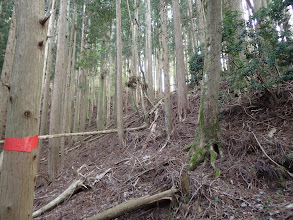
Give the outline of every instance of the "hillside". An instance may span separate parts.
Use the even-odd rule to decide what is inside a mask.
[[[180,193],[176,194],[171,205],[168,201],[155,204],[124,215],[115,219],[248,219],[293,219],[292,204],[293,182],[289,175],[274,164],[271,160],[284,165],[293,173],[292,159],[284,161],[289,154],[293,152],[293,129],[292,125],[293,117],[293,82],[289,82],[282,89],[282,95],[277,106],[269,106],[265,96],[260,92],[250,93],[250,101],[232,99],[229,103],[239,103],[232,105],[226,102],[220,107],[220,121],[222,130],[221,139],[223,145],[224,157],[217,160],[216,166],[220,171],[220,175],[216,178],[216,171],[211,168],[209,164],[205,164],[188,173],[190,180],[190,196],[184,199]],[[125,201],[147,195],[152,195],[171,188],[174,184],[180,191],[180,184],[182,173],[186,170],[190,157],[182,149],[193,141],[197,122],[199,103],[199,91],[194,91],[189,95],[190,111],[185,121],[179,122],[176,116],[176,95],[172,94],[174,125],[174,129],[169,140],[164,130],[164,116],[163,105],[159,106],[149,118],[150,125],[145,129],[126,133],[126,148],[119,148],[116,134],[86,137],[84,146],[79,146],[77,140],[74,147],[67,152],[64,167],[57,179],[52,182],[47,181],[46,147],[43,153],[41,163],[41,172],[37,179],[34,206],[35,211],[52,200],[64,191],[76,179],[76,170],[87,177],[92,186],[80,189],[58,206],[35,219],[82,219],[93,215]],[[124,119],[125,127],[140,127],[143,123],[136,113],[129,113]],[[94,130],[95,126],[89,126],[87,130]],[[94,178],[100,175],[98,180],[94,182]]]

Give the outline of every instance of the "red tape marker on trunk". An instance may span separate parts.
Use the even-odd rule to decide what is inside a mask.
[[[19,138],[5,138],[4,146],[4,150],[11,151],[32,152],[32,149],[38,148],[38,135],[31,137],[25,137],[21,139]]]

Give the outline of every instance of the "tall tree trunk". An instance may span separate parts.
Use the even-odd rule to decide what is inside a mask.
[[[196,5],[197,19],[198,35],[199,45],[202,45],[203,44],[205,39],[204,30],[204,16],[203,9],[202,0],[196,0]]]
[[[16,39],[15,38],[15,31],[16,33],[15,26],[15,10],[14,8],[11,21],[9,34],[6,49],[4,61],[2,69],[0,85],[0,139],[3,139],[4,136],[3,131],[6,119],[9,94],[10,86],[10,81],[12,69],[13,62],[14,58],[15,44]]]
[[[74,3],[74,11],[72,19],[71,29],[69,45],[69,50],[67,62],[66,76],[65,81],[65,90],[63,104],[64,102],[64,108],[62,120],[62,126],[61,133],[64,133],[69,132],[69,122],[68,118],[69,114],[69,106],[70,108],[69,102],[69,98],[68,98],[70,91],[70,77],[71,71],[73,46],[74,36],[74,32],[75,18],[77,15],[77,5],[75,1]],[[63,162],[64,158],[64,153],[65,139],[63,136],[61,139],[61,162]],[[70,5],[69,3],[71,2],[68,2],[69,6]]]
[[[81,87],[80,91],[80,95],[79,120],[79,131],[83,131],[85,130],[86,120],[86,86],[87,80],[85,72],[82,66],[79,69],[79,76]],[[81,44],[81,50],[80,48],[81,54],[81,59],[83,59],[84,58],[83,53],[85,50],[85,35],[86,15],[86,2],[84,2],[83,11],[82,31]]]
[[[159,80],[158,78],[159,82],[158,80],[159,86],[158,85],[159,91],[159,97],[161,98],[163,95],[163,91],[162,87],[163,89],[162,82],[162,77],[163,61],[162,59],[163,53],[160,49],[159,51],[158,60],[159,64],[158,62],[158,68]],[[170,76],[169,77],[169,90],[170,88]],[[170,70],[169,73],[170,74]]]
[[[162,76],[161,71],[161,49],[159,48],[157,49],[156,64],[156,77],[157,91],[156,91],[158,99],[159,98],[161,98],[162,93],[161,82],[162,84],[161,80]],[[159,39],[161,39],[161,33],[159,36]]]
[[[221,0],[206,0],[203,6],[204,6],[206,22],[205,31],[205,55],[203,77],[201,91],[199,119],[194,142],[189,151],[193,154],[190,163],[190,169],[194,169],[202,162],[206,160],[210,157],[210,162],[213,167],[215,167],[215,161],[219,152],[221,155],[221,149],[220,142],[218,135],[220,128],[218,116],[218,97],[220,77],[221,67],[220,61],[221,45]]]
[[[138,48],[137,44],[138,26],[138,9],[137,0],[134,0],[134,8],[135,6],[134,17],[135,21],[133,21],[133,25],[132,28],[133,32],[132,37],[132,50],[133,48],[132,55],[132,64],[133,70],[132,68],[133,75],[137,77],[137,79],[139,79],[138,62]],[[139,104],[139,85],[137,85],[135,89],[135,92],[133,92],[134,96],[134,101],[136,106],[140,105]]]
[[[89,126],[91,126],[93,117],[94,103],[95,98],[94,85],[94,80],[95,78],[94,73],[95,73],[93,68],[91,71],[91,73],[89,77],[90,92],[89,96],[90,96],[89,106],[90,104],[89,120]]]
[[[61,118],[61,108],[62,100],[63,83],[62,79],[65,68],[65,32],[66,12],[67,0],[60,0],[59,18],[58,25],[58,33],[57,50],[55,71],[54,82],[54,86],[52,96],[52,103],[50,113],[50,134],[57,134],[61,132],[60,122]],[[60,160],[59,156],[60,146],[60,139],[56,138],[49,140],[49,150],[48,169],[48,173],[50,178],[52,179],[56,176],[59,171],[60,167]]]
[[[181,121],[185,119],[187,115],[188,105],[187,94],[187,90],[185,73],[186,73],[184,61],[183,45],[182,34],[181,23],[179,5],[178,1],[174,0],[172,0],[172,2],[174,13],[174,33],[175,37],[176,57],[176,70],[177,88],[178,100],[177,98],[178,106],[178,112],[179,120]]]
[[[114,91],[113,106],[113,120],[115,125],[117,125],[117,58],[116,56],[115,65],[115,76],[116,80],[115,78]]]
[[[190,29],[188,29],[190,37],[191,51],[192,54],[194,54],[195,50],[195,46],[197,45],[196,40],[195,30],[195,26],[193,17],[193,13],[192,0],[188,0],[188,13],[190,21]]]
[[[98,130],[103,130],[105,126],[105,97],[105,90],[106,72],[105,66],[106,60],[105,51],[106,47],[105,40],[106,40],[104,36],[103,38],[101,48],[102,52],[101,61],[100,77],[99,96],[99,100],[98,115],[97,120]]]
[[[76,38],[77,32],[75,29],[74,34],[73,52],[72,59],[71,77],[70,82],[69,98],[68,102],[69,106],[69,111],[68,116],[69,114],[69,120],[68,118],[70,125],[70,132],[74,131],[73,130],[74,122],[74,118],[73,114],[74,110],[74,102],[75,88],[76,72],[75,65],[76,47]],[[76,24],[76,19],[75,22]],[[71,139],[70,137],[69,140]]]
[[[43,66],[46,66],[46,72],[45,70],[46,76],[45,81],[45,85],[43,89],[43,96],[42,107],[41,118],[40,131],[40,135],[44,135],[48,129],[47,129],[49,102],[49,94],[51,78],[52,63],[53,53],[52,55],[53,50],[53,46],[54,42],[52,37],[49,37],[47,41],[48,48],[47,61],[47,65],[45,61]],[[51,17],[49,21],[48,30],[48,36],[54,36],[55,28],[54,26],[55,22],[56,8],[56,4],[57,4],[55,0],[53,0],[52,5],[52,13]],[[42,149],[42,145],[43,143],[41,139],[39,142],[39,154],[41,153]],[[40,157],[37,159],[40,160]],[[38,165],[39,167],[39,162]]]
[[[74,123],[73,130],[74,132],[78,132],[80,129],[79,130],[80,113],[80,109],[81,93],[81,89],[77,87],[76,89],[75,87],[75,94],[76,98],[75,100],[74,117]],[[80,82],[80,77],[78,73],[78,70],[74,70],[76,71],[76,75],[78,75],[77,78],[78,78],[77,81],[78,86]]]
[[[109,56],[109,74],[107,76],[107,114],[106,119],[107,123],[109,123],[111,118],[111,92],[112,76],[112,55],[110,51]],[[111,40],[112,38],[112,33],[111,35]]]
[[[146,78],[148,86],[148,91],[147,93],[151,101],[154,101],[154,92],[153,83],[152,64],[152,44],[151,25],[151,7],[150,0],[146,0],[146,16],[145,14],[146,20],[146,47],[145,54],[146,52],[145,58]]]
[[[172,110],[171,106],[170,89],[169,69],[169,60],[167,39],[167,31],[165,7],[165,2],[164,0],[160,0],[161,8],[161,13],[162,37],[163,55],[163,59],[164,79],[164,85],[165,89],[164,94],[165,114],[165,119],[167,134],[170,135],[172,130]]]
[[[117,66],[116,70],[117,78],[117,95],[116,93],[117,99],[117,125],[119,141],[119,146],[121,147],[125,146],[124,126],[123,123],[123,102],[122,97],[123,99],[122,90],[122,39],[121,32],[122,34],[121,25],[121,0],[116,0],[116,22],[117,28],[116,32],[117,38]]]
[[[12,68],[12,74],[10,90],[10,98],[8,103],[7,120],[4,149],[3,162],[0,179],[0,219],[7,220],[28,220],[32,219],[35,178],[37,170],[37,135],[39,131],[39,120],[42,80],[42,74],[44,59],[44,51],[46,36],[46,29],[38,22],[44,18],[44,1],[36,1],[28,0],[26,1],[16,1],[15,5],[16,29],[16,35],[15,55]],[[33,142],[29,142],[31,146],[25,146],[25,140],[32,140]],[[18,147],[15,147],[15,143],[19,143]],[[27,151],[23,152],[25,147],[27,147]]]

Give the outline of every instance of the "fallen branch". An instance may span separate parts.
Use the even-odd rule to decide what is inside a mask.
[[[131,212],[151,204],[164,200],[172,200],[172,196],[179,191],[173,187],[172,188],[166,191],[150,196],[146,196],[139,198],[133,199],[120,204],[111,208],[91,217],[84,219],[87,220],[102,220],[113,219],[120,216],[125,213],[127,212]]]
[[[112,130],[95,131],[88,132],[72,133],[55,134],[49,135],[43,135],[39,136],[39,140],[51,139],[54,138],[66,137],[75,136],[85,136],[89,135],[104,134],[114,133],[117,132],[117,129],[110,129]],[[147,124],[143,124],[142,126],[134,128],[129,128],[125,129],[126,132],[133,131],[135,131],[143,129],[147,127]],[[0,144],[2,143],[3,145],[4,141],[5,140],[1,140],[0,143]]]
[[[153,103],[149,98],[145,92],[144,91],[144,95],[150,104],[154,107],[154,104]]]
[[[260,148],[268,159],[272,162],[278,167],[285,171],[291,178],[293,178],[293,174],[287,170],[287,169],[276,162],[267,154],[262,146],[256,137],[256,136],[253,132],[251,133],[255,136],[254,137],[258,144]]]
[[[155,104],[157,105],[153,105],[153,107],[148,114],[150,115],[155,112],[155,111],[162,103],[162,99],[161,99]]]
[[[93,186],[94,185],[104,177],[107,173],[111,171],[112,168],[110,168],[108,169],[102,173],[101,174],[97,174],[94,180]]]
[[[45,212],[48,211],[52,209],[61,203],[67,198],[71,196],[76,190],[83,186],[84,186],[85,179],[83,180],[80,179],[76,180],[61,194],[56,198],[50,202],[49,203],[38,210],[32,213],[34,218],[39,216]]]

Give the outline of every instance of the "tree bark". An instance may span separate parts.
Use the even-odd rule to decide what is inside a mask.
[[[54,86],[52,96],[52,102],[50,114],[50,134],[59,133],[61,132],[60,122],[61,118],[61,110],[63,87],[63,74],[65,70],[65,32],[66,12],[67,0],[60,0],[59,18],[58,27],[58,33],[57,50],[55,71],[54,82]],[[48,173],[50,178],[52,179],[56,176],[59,171],[60,167],[60,160],[59,155],[60,149],[60,139],[53,139],[49,141],[49,150],[48,169]]]
[[[192,1],[190,0],[188,0],[188,11],[190,22],[190,41],[192,42],[190,42],[192,49],[191,48],[191,53],[194,54],[196,45],[197,45],[196,40],[195,29],[195,25],[193,16],[193,12]]]
[[[77,5],[75,1],[74,4],[74,13],[73,13],[71,29],[69,45],[69,51],[68,55],[66,72],[65,85],[65,90],[63,104],[64,102],[64,108],[62,120],[62,126],[61,133],[69,132],[69,122],[68,118],[69,114],[69,98],[70,88],[70,79],[72,59],[73,46],[74,36],[74,32],[75,18],[77,15]],[[65,138],[61,138],[61,150],[60,148],[61,154],[61,163],[63,163],[64,159],[64,154]],[[70,2],[68,2],[68,5],[70,5]]]
[[[151,7],[150,0],[146,0],[146,16],[145,14],[146,22],[146,49],[145,53],[146,59],[145,57],[146,78],[148,86],[147,94],[152,102],[154,101],[154,92],[153,83],[152,64],[152,44],[151,25]]]
[[[140,74],[139,73],[139,62],[138,55],[139,57],[138,46],[138,13],[139,5],[137,2],[137,0],[134,0],[135,9],[134,14],[134,19],[133,23],[134,27],[133,38],[133,54],[134,58],[133,59],[133,72],[139,79]],[[141,87],[137,86],[135,92],[135,101],[137,106],[139,106],[140,94],[140,88]]]
[[[98,130],[103,130],[105,126],[105,104],[105,87],[106,75],[105,62],[106,64],[105,48],[106,50],[105,40],[106,40],[104,36],[103,38],[101,47],[102,53],[101,60],[100,77],[99,75],[100,80],[99,93],[99,101],[98,106],[99,104],[98,111],[97,124]]]
[[[107,76],[107,112],[106,119],[107,123],[109,123],[111,118],[111,96],[112,74],[112,55],[113,54],[109,53],[109,74]],[[112,33],[111,35],[111,40],[112,38]]]
[[[68,102],[69,104],[69,114],[70,132],[74,131],[73,130],[74,124],[74,114],[73,116],[74,108],[74,101],[75,89],[76,71],[75,66],[76,48],[76,38],[77,32],[75,29],[74,34],[73,52],[72,59],[71,77],[70,84],[70,89],[69,93],[70,93]],[[75,19],[75,23],[76,25],[76,21]],[[77,16],[76,17],[77,19]]]
[[[117,28],[116,32],[117,38],[117,69],[116,67],[117,75],[117,92],[116,97],[117,95],[117,125],[119,141],[119,146],[124,148],[125,144],[125,138],[123,120],[123,114],[122,85],[122,41],[121,32],[122,34],[121,25],[121,0],[116,0],[116,22]]]
[[[202,45],[203,44],[205,39],[204,30],[204,15],[203,11],[202,0],[196,0],[196,5],[197,19],[197,23],[198,35],[199,45]]]
[[[164,0],[160,0],[161,8],[161,17],[162,35],[163,57],[164,80],[164,87],[165,89],[164,94],[165,114],[165,121],[167,134],[170,135],[172,130],[172,110],[171,106],[170,89],[169,68],[169,60],[167,39],[167,33],[165,7],[165,2]]]
[[[205,31],[205,50],[204,71],[201,89],[200,109],[197,130],[195,136],[195,140],[191,147],[190,152],[193,154],[189,165],[191,170],[195,169],[200,163],[206,160],[210,155],[210,162],[213,167],[215,167],[215,161],[217,156],[221,151],[220,141],[217,134],[220,132],[220,128],[218,116],[218,97],[220,77],[221,67],[220,61],[221,45],[221,0],[205,0],[203,6],[205,13],[206,22]]]
[[[10,81],[12,69],[13,62],[14,58],[15,44],[16,39],[15,38],[15,31],[16,33],[15,26],[15,8],[13,11],[10,27],[8,39],[3,66],[2,69],[0,87],[0,139],[3,139],[4,135],[4,127],[6,119],[9,94],[10,88]]]
[[[157,95],[156,98],[161,98],[162,92],[162,86],[161,82],[162,84],[161,77],[162,79],[161,64],[161,58],[162,54],[160,53],[162,53],[160,48],[157,48],[156,61],[156,83],[157,85],[156,90],[157,88],[156,95]],[[161,33],[159,36],[159,39],[161,39]]]
[[[39,23],[44,17],[44,1],[38,1],[28,0],[26,1],[15,1],[16,32],[16,36],[15,55],[12,68],[12,74],[10,90],[10,96],[8,104],[6,133],[5,138],[19,138],[30,137],[37,135],[39,131],[39,120],[42,80],[42,73],[44,62],[44,51],[46,36],[46,29]],[[32,218],[35,178],[37,170],[37,154],[38,150],[35,147],[31,152],[13,151],[6,149],[4,152],[0,180],[0,219],[27,220],[33,219]]]
[[[40,134],[42,135],[46,134],[47,130],[48,130],[47,125],[48,119],[49,99],[50,85],[51,79],[51,75],[53,52],[53,47],[54,41],[53,43],[53,38],[49,37],[47,41],[48,46],[47,63],[47,65],[45,61],[43,66],[46,66],[45,77],[45,85],[43,89],[42,111],[41,113]],[[48,30],[48,36],[54,36],[55,32],[55,28],[54,26],[55,22],[56,8],[56,4],[57,4],[55,0],[53,0],[52,5],[52,13],[51,17],[49,21]],[[41,154],[42,150],[42,146],[43,142],[39,140],[39,155]],[[38,165],[39,167],[40,158],[39,156],[38,161]]]
[[[79,69],[79,79],[81,87],[80,90],[80,95],[79,118],[79,131],[83,131],[85,130],[86,120],[86,96],[87,78],[85,72],[82,66]],[[84,2],[83,11],[82,29],[81,44],[81,50],[80,48],[81,55],[81,59],[83,59],[84,58],[83,53],[85,50],[85,35],[86,15],[86,2]]]
[[[172,2],[174,13],[174,33],[175,37],[176,59],[176,69],[177,89],[177,93],[178,97],[177,101],[178,105],[178,112],[179,120],[181,121],[185,119],[187,114],[188,106],[187,93],[187,89],[185,76],[186,72],[184,62],[183,44],[182,37],[182,32],[180,14],[179,5],[178,1],[174,0],[172,0]]]

